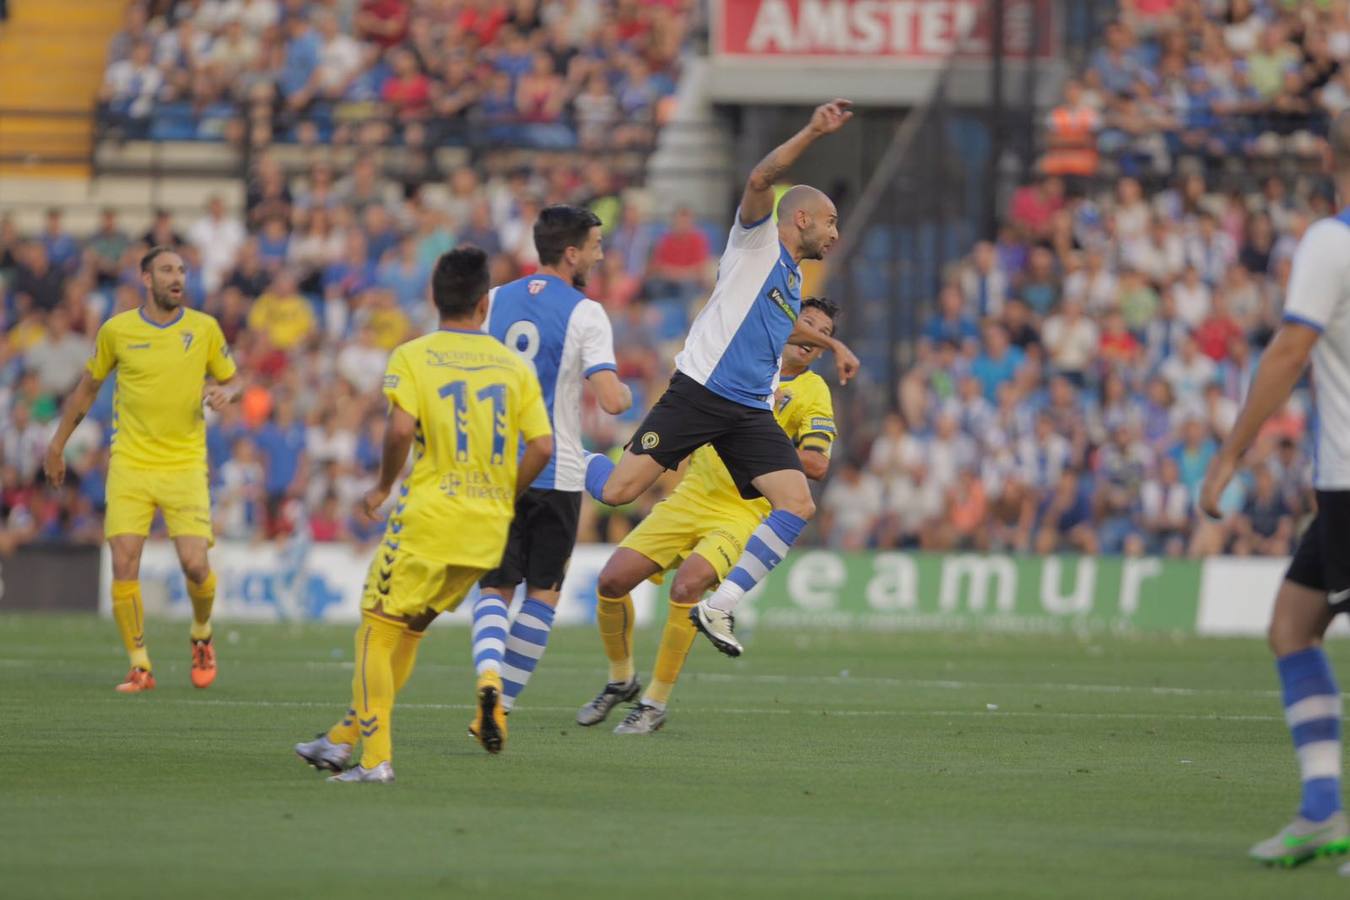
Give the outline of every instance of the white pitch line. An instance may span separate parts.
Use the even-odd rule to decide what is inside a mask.
[[[962,718],[968,717],[1127,720],[1171,720],[1225,722],[1284,722],[1283,716],[1267,715],[1221,715],[1170,713],[1135,713],[975,710],[915,710],[891,709],[824,710],[813,708],[784,709],[757,707],[705,707],[693,706],[680,711],[686,713],[710,713],[722,715],[753,715],[829,717]],[[153,704],[271,708],[322,708],[341,711],[341,703],[310,701],[281,701],[259,700],[150,698],[146,702]],[[444,711],[471,711],[477,708],[472,704],[403,703],[395,705],[397,709]],[[126,703],[127,699],[118,697],[85,697],[68,700],[64,703]],[[521,709],[536,712],[575,712],[575,706],[529,706]]]
[[[1280,691],[1263,689],[1192,688],[1188,687],[1050,682],[994,682],[953,679],[910,679],[880,676],[829,676],[702,672],[684,672],[681,679],[727,683],[782,684],[873,685],[902,688],[957,690],[981,690],[1008,689],[1113,694],[1139,693],[1154,696],[1219,696],[1265,698],[1280,697]],[[287,664],[319,669],[335,668],[349,671],[354,667],[351,661],[315,660],[268,660],[268,665]],[[603,668],[549,667],[547,672],[558,675],[603,675]],[[418,664],[418,671],[464,672],[471,667],[468,662],[461,666],[429,662]],[[0,658],[0,666],[27,667],[38,665],[39,660],[22,658]],[[77,661],[43,658],[40,662],[50,664]]]

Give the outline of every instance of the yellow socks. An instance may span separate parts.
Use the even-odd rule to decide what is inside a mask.
[[[401,691],[408,680],[413,670],[421,640],[425,632],[417,632],[405,628],[395,649],[391,662],[392,668],[393,686],[395,697]]]
[[[144,632],[143,609],[139,581],[116,581],[112,582],[112,611],[132,666],[146,670],[151,670],[151,663],[145,645]]]
[[[214,601],[217,580],[214,570],[199,584],[187,579],[187,591],[193,607],[193,620],[190,631],[191,640],[207,640],[213,635],[210,619]]]
[[[414,667],[417,654],[424,632],[416,632],[405,628],[399,638],[390,661],[390,665],[394,696],[396,697],[408,680]],[[327,731],[327,738],[334,743],[356,744],[361,734],[357,724],[357,712],[355,708],[349,708],[340,721]],[[362,646],[359,631],[357,649],[359,661]]]
[[[356,710],[363,750],[360,764],[368,769],[392,758],[391,717],[394,696],[393,657],[406,628],[405,624],[363,612],[362,622],[356,633],[355,644],[356,650],[352,709]]]
[[[682,669],[696,635],[696,628],[689,618],[689,612],[695,604],[682,604],[671,601],[653,671],[652,683],[644,694],[643,701],[665,706]]]
[[[635,618],[633,602],[629,594],[619,598],[598,597],[596,613],[597,623],[609,664],[609,681],[615,683],[628,683],[635,675],[632,654],[632,638]]]

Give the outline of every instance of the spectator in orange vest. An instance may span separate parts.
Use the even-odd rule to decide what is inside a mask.
[[[1098,164],[1097,135],[1102,123],[1100,112],[1086,102],[1081,82],[1070,80],[1065,84],[1065,101],[1051,111],[1047,136],[1049,148],[1042,162],[1043,172],[1052,175],[1086,177],[1095,174]]]

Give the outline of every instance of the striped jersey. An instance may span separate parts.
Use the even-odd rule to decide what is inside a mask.
[[[554,455],[531,486],[535,488],[578,492],[584,488],[584,453],[581,437],[581,381],[601,371],[617,371],[610,323],[603,307],[563,280],[553,275],[536,274],[499,286],[492,291],[486,330],[532,366],[538,378],[554,433]]]
[[[1284,320],[1314,327],[1320,334],[1312,353],[1312,368],[1316,399],[1316,420],[1314,486],[1320,490],[1350,490],[1350,301],[1350,207],[1334,217],[1323,219],[1307,229],[1295,253],[1285,301]]]
[[[676,369],[722,397],[750,407],[773,408],[773,396],[778,384],[782,351],[801,311],[801,270],[780,241],[771,215],[744,226],[738,212],[719,265],[717,281],[709,300],[692,324],[683,349],[676,358]]]

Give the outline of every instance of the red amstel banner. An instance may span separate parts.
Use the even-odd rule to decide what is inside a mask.
[[[992,45],[992,3],[987,0],[714,0],[714,54],[724,58],[790,59],[805,58],[833,62],[934,62],[954,56],[966,60],[988,58]],[[1052,58],[1056,47],[1051,0],[1008,0],[1005,9],[1005,53],[1009,59]]]

